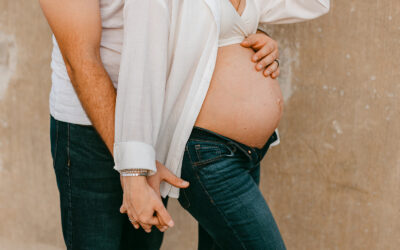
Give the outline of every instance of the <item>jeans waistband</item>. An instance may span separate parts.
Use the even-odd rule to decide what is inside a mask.
[[[237,149],[241,152],[253,162],[256,164],[260,162],[263,158],[272,143],[277,140],[277,135],[275,131],[273,133],[265,144],[261,149],[255,147],[251,147],[242,143],[219,134],[201,127],[194,126],[190,136],[190,138],[197,139],[204,139],[217,141],[221,142],[225,144],[232,149],[234,153]]]

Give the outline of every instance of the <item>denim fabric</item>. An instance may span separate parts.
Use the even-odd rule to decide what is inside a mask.
[[[112,156],[104,143],[93,127],[73,124],[57,121],[51,116],[50,120],[51,130],[51,151],[60,197],[61,215],[64,240],[68,250],[99,250],[160,249],[164,234],[154,227],[149,235],[143,229],[135,230],[125,214],[120,214],[119,209],[122,203],[123,192],[121,187],[119,173],[113,169],[114,163]],[[162,200],[166,205],[167,199]]]
[[[199,233],[199,242],[198,249],[204,250],[221,249],[249,249],[253,250],[272,249],[277,250],[286,249],[272,214],[258,187],[260,178],[260,162],[268,151],[269,145],[277,139],[276,132],[271,136],[265,146],[261,149],[249,147],[236,141],[202,128],[194,127],[186,146],[184,156],[181,177],[190,182],[189,188],[180,190],[179,203],[198,221]]]

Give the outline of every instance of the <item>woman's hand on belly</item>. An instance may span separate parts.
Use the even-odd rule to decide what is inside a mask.
[[[256,65],[255,67],[258,72],[262,70],[265,77],[271,76],[271,78],[275,79],[279,76],[280,72],[279,65],[275,60],[279,59],[279,54],[278,43],[274,40],[261,31],[257,31],[257,33],[249,35],[240,45],[247,48],[252,48],[256,52],[251,59]]]

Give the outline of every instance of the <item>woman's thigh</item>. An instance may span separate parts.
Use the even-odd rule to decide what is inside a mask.
[[[199,223],[220,248],[225,249],[285,249],[280,233],[271,212],[258,187],[251,173],[255,166],[244,158],[224,155],[224,145],[216,146],[193,143],[186,148],[182,169],[182,178],[187,180],[192,184],[186,189],[181,189],[179,200],[181,204]],[[211,244],[200,242],[199,246]],[[206,239],[209,237],[199,237],[202,238]]]

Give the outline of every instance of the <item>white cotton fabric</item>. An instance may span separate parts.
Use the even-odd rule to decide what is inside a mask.
[[[80,102],[69,78],[64,61],[55,37],[53,35],[53,47],[51,67],[52,69],[52,85],[49,102],[50,110],[50,114],[56,119],[65,122],[83,125],[92,125]],[[100,7],[102,23],[102,36],[100,46],[100,52],[103,64],[111,79],[115,87],[117,86],[123,39],[123,14],[124,0],[100,0]]]
[[[120,71],[118,83],[114,149],[116,170],[136,168],[146,168],[154,173],[156,169],[155,160],[159,161],[175,174],[180,177],[185,146],[206,95],[215,66],[221,23],[221,1],[206,0],[126,0],[124,10],[124,37]],[[312,19],[329,12],[329,0],[255,0],[258,23],[292,23]],[[179,197],[179,189],[163,182],[160,190],[162,196]],[[277,140],[272,146],[278,145],[281,140]]]
[[[221,47],[233,44],[241,43],[247,36],[256,32],[259,24],[258,21],[258,11],[256,6],[254,0],[246,0],[245,7],[241,15],[237,11],[233,6],[230,0],[219,0],[221,4],[221,15],[220,32],[219,37],[218,46]]]

